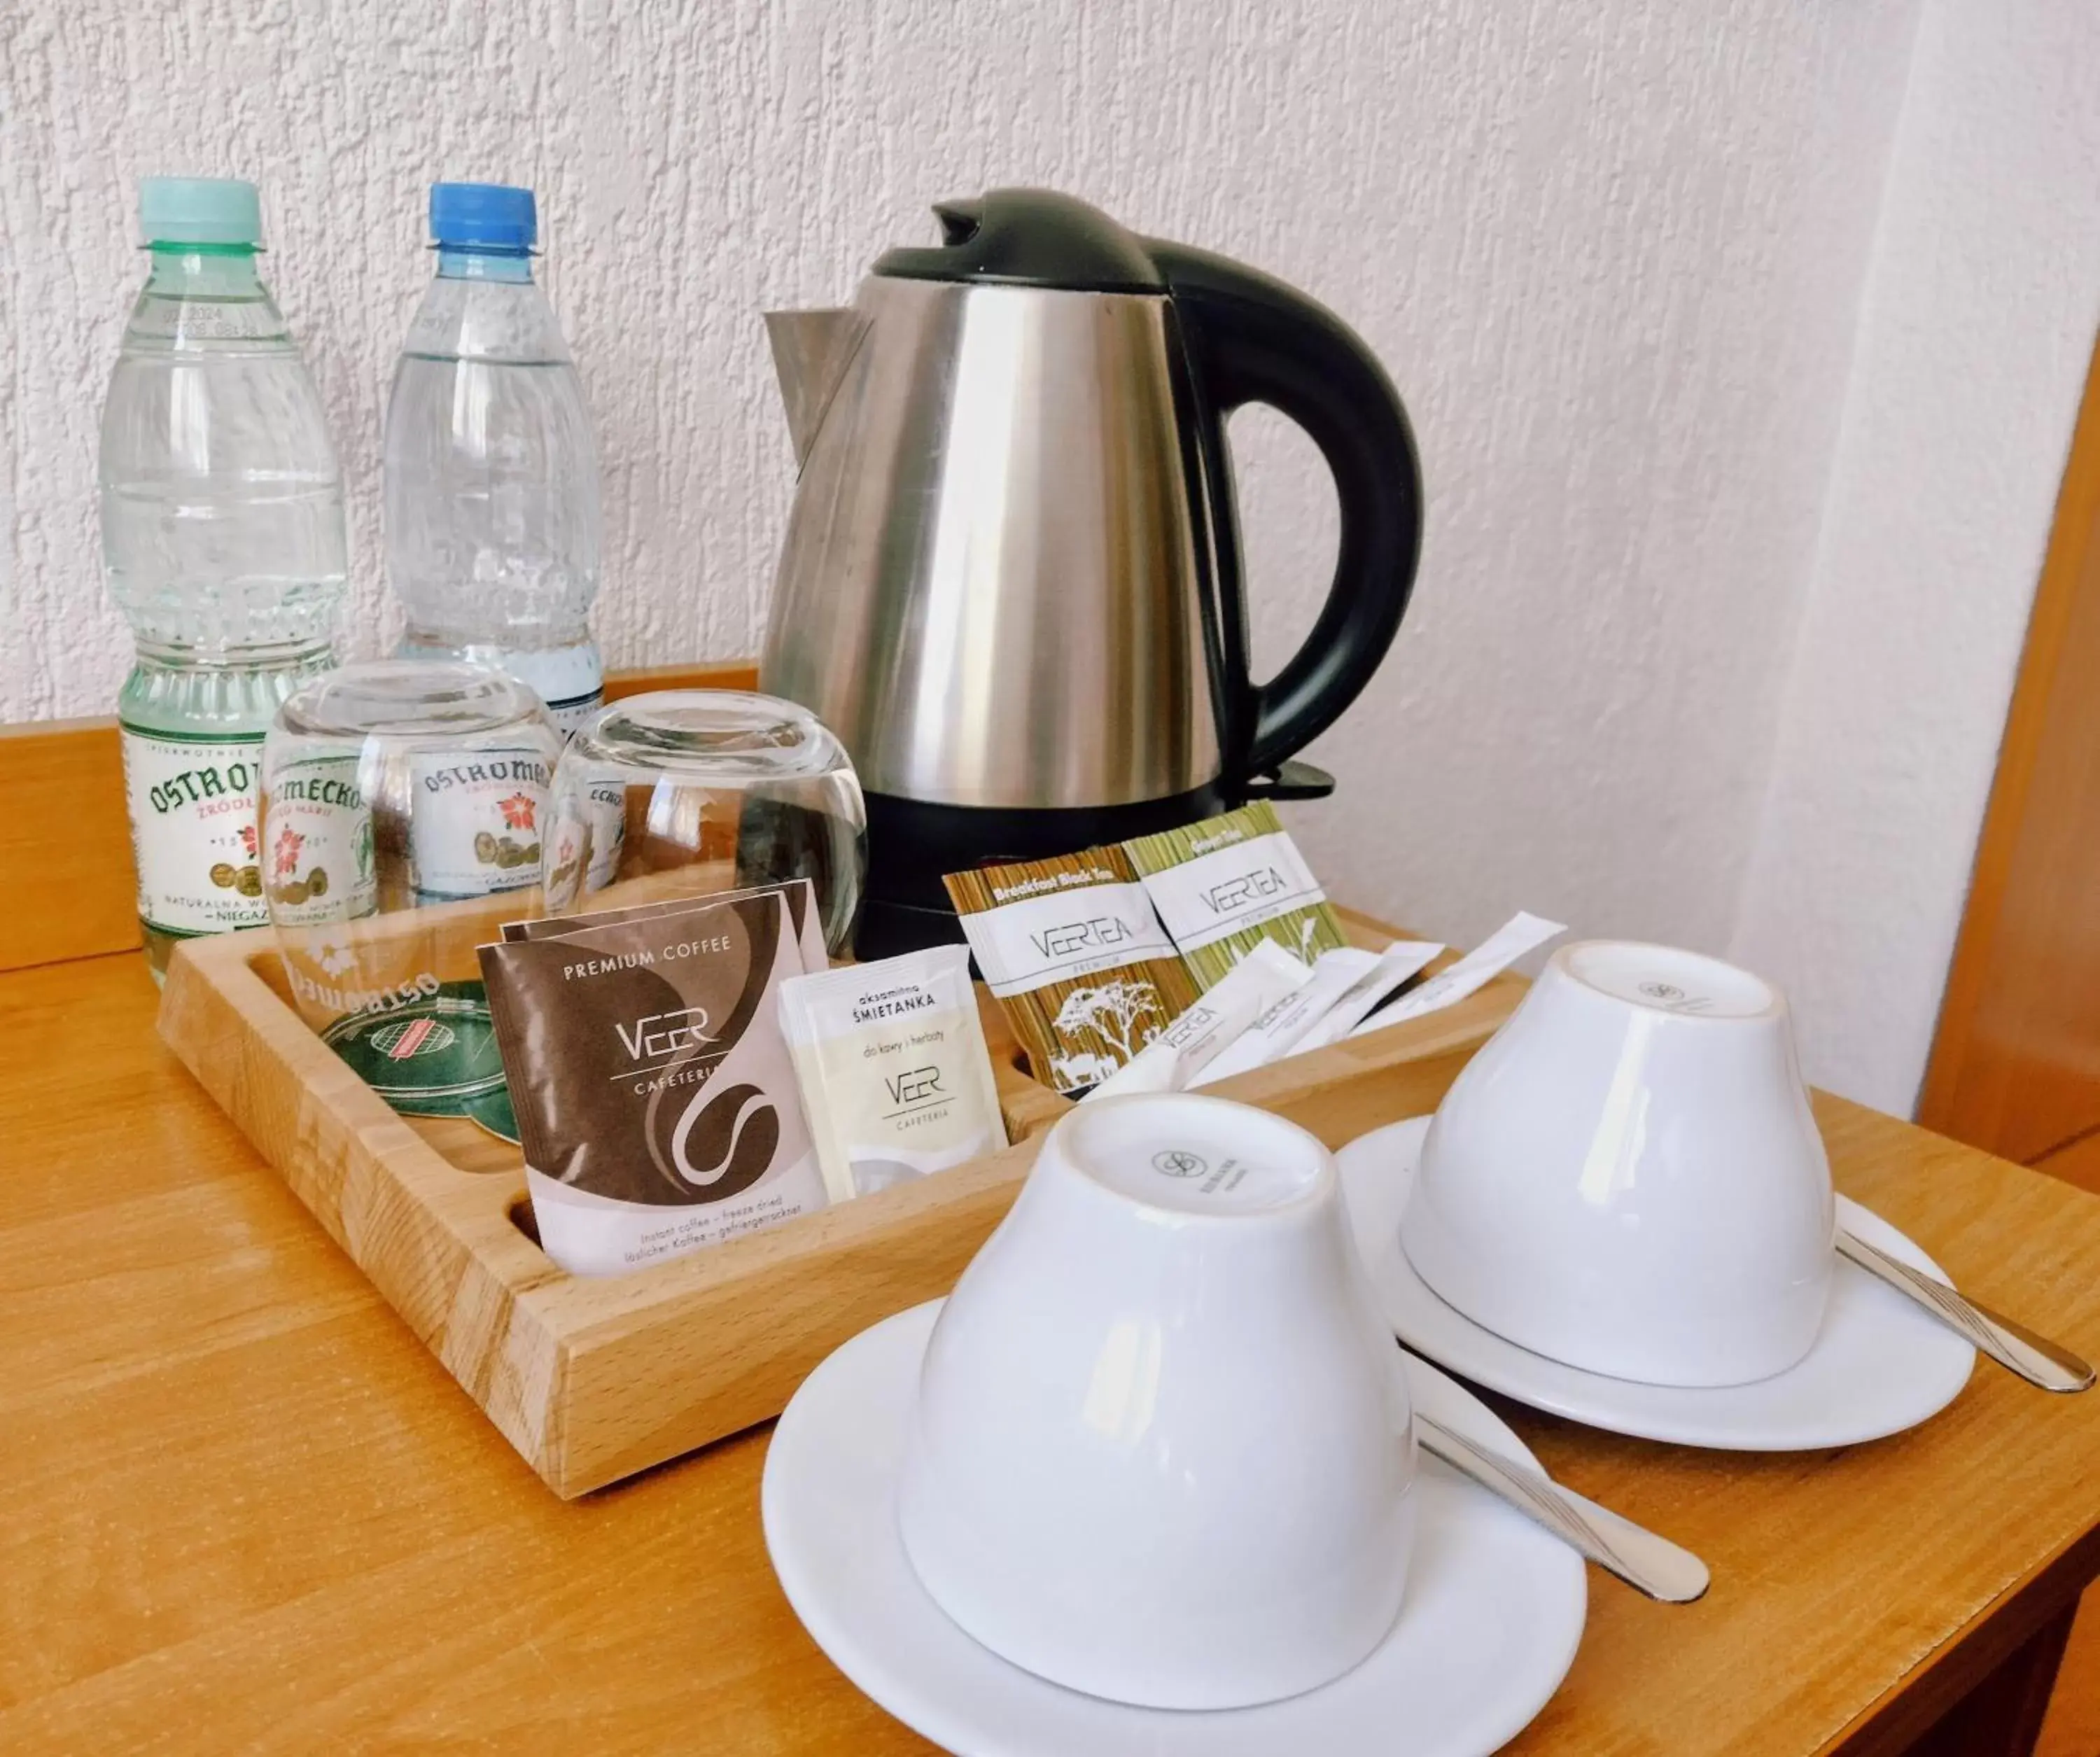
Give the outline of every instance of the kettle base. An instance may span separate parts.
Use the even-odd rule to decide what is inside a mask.
[[[870,792],[865,794],[871,866],[854,943],[855,956],[863,962],[936,945],[961,943],[964,937],[942,881],[946,873],[1008,862],[1048,859],[1202,820],[1229,807],[1221,785],[1215,783],[1169,797],[1113,806],[1034,809],[958,806]]]

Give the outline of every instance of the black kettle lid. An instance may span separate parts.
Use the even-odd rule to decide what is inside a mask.
[[[1167,284],[1142,241],[1096,208],[1068,196],[1043,189],[1011,188],[990,191],[977,198],[938,202],[933,209],[942,228],[942,242],[935,247],[898,247],[877,258],[872,272],[883,276],[1106,293],[1161,294]]]

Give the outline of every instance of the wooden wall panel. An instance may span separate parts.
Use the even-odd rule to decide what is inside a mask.
[[[135,888],[117,734],[114,720],[76,720],[0,727],[0,969],[11,969],[136,947],[139,941]]]
[[[139,942],[132,853],[125,807],[120,746],[113,718],[0,725],[0,785],[7,808],[0,814],[0,971],[135,949]],[[677,687],[752,688],[756,670],[748,660],[671,667],[615,673],[606,680],[608,697]]]
[[[2024,1163],[2100,1125],[2100,353],[2095,355],[2067,462],[1920,1106],[1924,1126]]]

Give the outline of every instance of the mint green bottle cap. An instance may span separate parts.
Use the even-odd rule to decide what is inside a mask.
[[[258,194],[255,184],[243,179],[174,177],[147,177],[139,184],[139,220],[147,243],[259,245],[262,236]]]

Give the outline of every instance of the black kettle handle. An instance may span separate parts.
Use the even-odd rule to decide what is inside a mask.
[[[1221,256],[1150,239],[1145,245],[1167,282],[1194,381],[1196,445],[1213,517],[1229,787],[1244,793],[1251,778],[1268,775],[1335,721],[1370,681],[1396,636],[1412,589],[1419,554],[1423,496],[1418,457],[1404,406],[1383,369],[1362,341],[1334,314],[1295,289]],[[1334,480],[1340,510],[1335,575],[1314,625],[1300,649],[1264,687],[1253,685],[1236,514],[1223,422],[1233,409],[1255,401],[1272,406],[1304,429],[1323,455]]]

